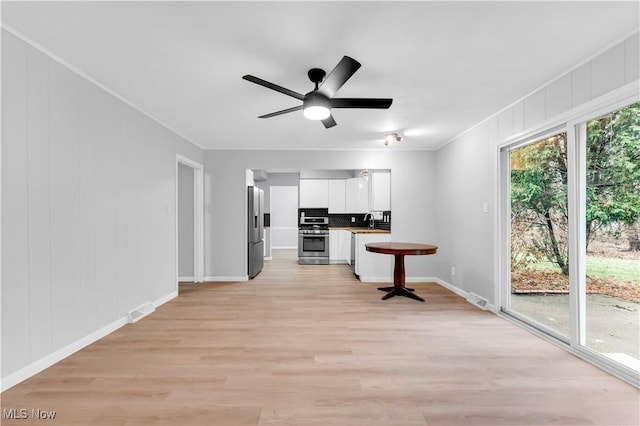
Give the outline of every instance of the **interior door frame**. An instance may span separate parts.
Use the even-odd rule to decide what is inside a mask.
[[[194,263],[194,282],[204,282],[204,169],[203,165],[183,156],[177,154],[175,168],[175,200],[176,212],[175,217],[176,237],[175,241],[176,245],[175,255],[176,273],[176,288],[178,285],[179,276],[178,265],[179,244],[178,237],[178,195],[179,189],[178,182],[179,164],[192,168],[194,172],[194,180],[193,184],[194,194]]]

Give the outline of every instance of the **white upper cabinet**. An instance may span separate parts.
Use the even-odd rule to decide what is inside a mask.
[[[368,205],[368,184],[367,180],[361,177],[348,179],[346,181],[346,213],[365,213],[369,210]]]
[[[300,189],[299,208],[329,208],[329,181],[326,179],[300,179]]]
[[[390,197],[391,191],[391,187],[390,172],[375,171],[370,174],[369,201],[369,210],[374,211],[390,211],[391,209]]]
[[[347,179],[337,178],[328,178],[324,179],[308,178],[300,179],[300,191],[299,208],[328,208],[329,213],[334,214],[365,213],[371,211],[391,211],[390,197],[391,187],[390,171],[386,171],[371,171],[367,178],[361,176]]]
[[[346,184],[345,179],[333,179],[328,181],[328,213],[346,213]]]

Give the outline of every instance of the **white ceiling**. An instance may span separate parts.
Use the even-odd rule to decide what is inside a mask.
[[[640,28],[638,1],[619,2],[459,2],[202,2],[2,2],[2,24],[71,66],[199,146],[211,149],[360,149],[381,148],[384,134],[393,130],[406,138],[393,149],[433,149]],[[314,88],[307,77],[307,69],[318,66],[329,72],[345,54],[361,62],[362,67],[338,93],[338,97],[391,97],[395,100],[389,110],[334,110],[337,126],[326,130],[321,123],[305,119],[300,112],[263,120],[256,116],[297,105],[297,100],[240,79],[245,74],[251,74],[304,94]]]

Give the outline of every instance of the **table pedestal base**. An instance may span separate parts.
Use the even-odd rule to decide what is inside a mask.
[[[391,287],[382,287],[378,288],[378,290],[388,292],[394,289],[395,287],[393,286],[389,286]],[[416,289],[405,287],[404,288],[405,290],[413,292]]]
[[[387,291],[386,289],[391,289],[387,294],[382,297],[382,301],[392,297],[397,296],[403,296],[408,297],[425,303],[425,299],[424,299],[412,292],[414,290],[402,287],[385,287],[383,288],[378,288],[378,290]]]
[[[381,298],[384,300],[396,296],[405,296],[420,301],[425,302],[425,300],[414,293],[413,294],[414,289],[405,287],[405,278],[404,255],[400,254],[395,254],[394,277],[394,287],[380,287],[378,290],[389,292]]]

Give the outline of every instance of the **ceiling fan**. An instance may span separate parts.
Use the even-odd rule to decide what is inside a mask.
[[[301,105],[257,117],[260,118],[268,118],[296,111],[302,110],[306,118],[314,120],[321,120],[325,128],[331,128],[337,124],[331,113],[332,108],[384,109],[391,107],[393,99],[383,98],[332,98],[335,94],[345,83],[361,66],[359,62],[345,55],[327,77],[324,70],[317,68],[313,68],[308,71],[308,77],[315,85],[315,89],[304,95],[251,75],[243,75],[243,79],[279,92],[302,101]]]

